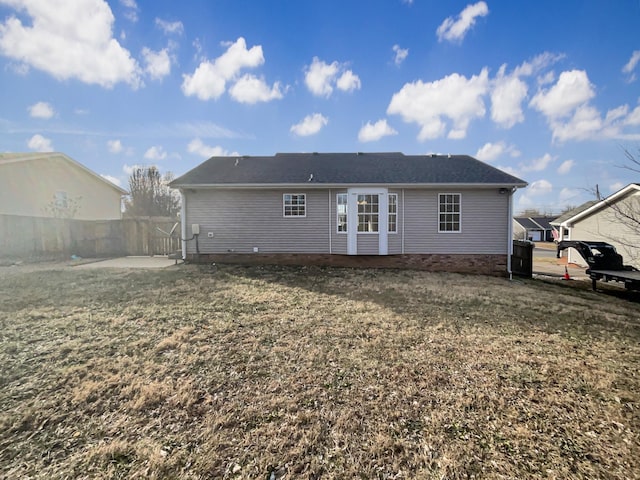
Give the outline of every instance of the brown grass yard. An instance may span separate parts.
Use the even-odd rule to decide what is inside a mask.
[[[438,479],[475,478],[640,478],[640,304],[625,299],[553,283],[408,271],[257,267],[222,267],[216,272],[198,266],[181,266],[158,271],[78,270],[69,267],[27,271],[0,267],[0,476],[4,478],[226,478],[291,479],[323,478]]]

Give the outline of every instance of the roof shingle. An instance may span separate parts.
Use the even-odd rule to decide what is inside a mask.
[[[172,187],[227,185],[315,184],[320,185],[427,184],[487,185],[525,187],[527,182],[466,155],[406,155],[397,152],[387,153],[281,153],[271,156],[213,157],[171,182]]]

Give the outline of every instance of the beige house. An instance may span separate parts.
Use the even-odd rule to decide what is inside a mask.
[[[630,184],[602,201],[586,203],[582,208],[557,218],[552,224],[559,228],[559,239],[566,240],[600,241],[612,244],[623,257],[624,263],[640,269],[640,184]],[[568,251],[568,262],[580,265],[587,266],[585,260],[571,247]]]
[[[0,153],[0,214],[24,216],[70,218],[84,220],[105,220],[122,218],[121,199],[127,192],[74,160],[63,153]]]

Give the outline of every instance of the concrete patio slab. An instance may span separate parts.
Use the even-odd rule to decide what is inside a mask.
[[[103,268],[121,268],[144,269],[160,269],[175,265],[176,261],[165,256],[129,256],[119,258],[103,260],[74,266],[74,268],[82,269]]]

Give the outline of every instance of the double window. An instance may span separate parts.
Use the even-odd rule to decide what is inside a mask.
[[[453,233],[461,232],[461,195],[456,193],[447,193],[445,194],[439,194],[439,207],[438,211],[439,215],[439,223],[438,232]]]
[[[379,194],[358,194],[356,199],[357,209],[357,231],[360,233],[377,233],[379,230]],[[347,207],[348,199],[348,193],[339,193],[336,198],[337,212],[337,233],[346,233],[348,229]],[[397,233],[397,194],[388,194],[388,232],[393,233]]]
[[[283,194],[283,213],[284,217],[306,217],[306,194]]]

